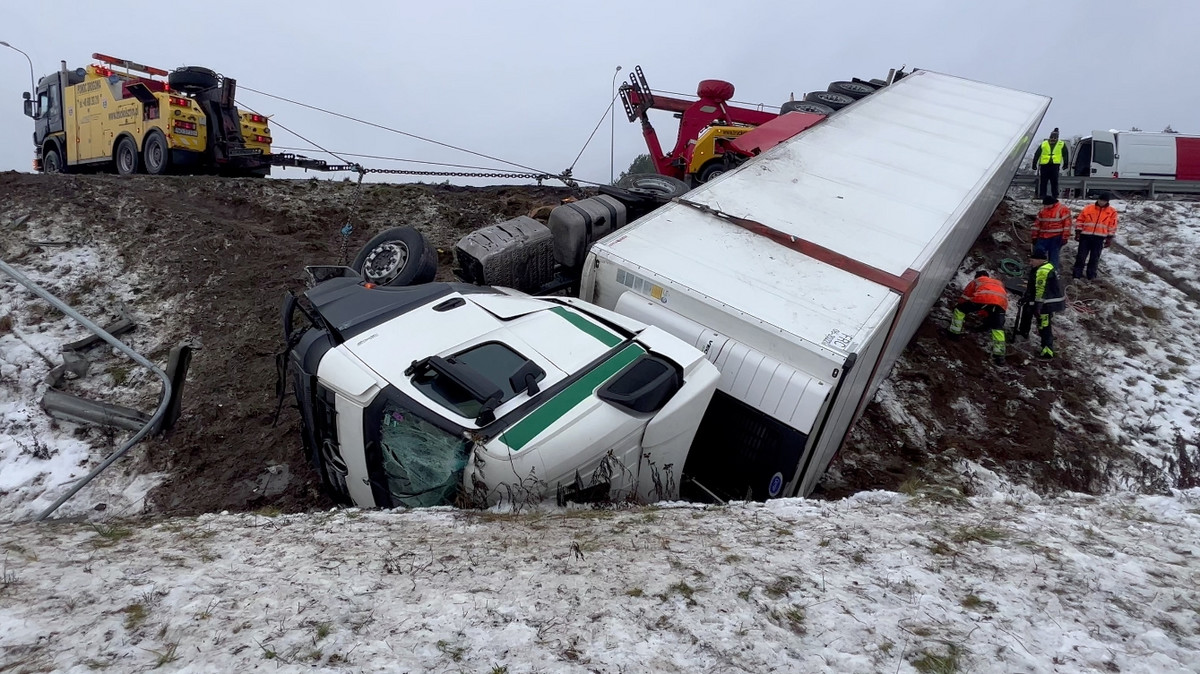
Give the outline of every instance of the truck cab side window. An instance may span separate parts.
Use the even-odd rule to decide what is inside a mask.
[[[38,105],[38,118],[47,116],[50,106],[49,92],[43,92],[39,94]]]
[[[48,115],[53,118],[57,118],[61,114],[60,105],[60,99],[59,86],[56,84],[50,86],[47,93],[48,95],[48,104],[46,108]]]
[[[1093,155],[1093,161],[1101,165],[1111,167],[1114,163],[1114,147],[1112,143],[1104,141],[1093,141],[1092,145]]]

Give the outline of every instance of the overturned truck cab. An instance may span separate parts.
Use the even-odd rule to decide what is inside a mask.
[[[507,290],[456,283],[431,283],[407,287],[375,287],[354,277],[324,280],[300,296],[289,296],[284,307],[284,336],[288,346],[279,363],[300,407],[304,448],[329,489],[340,499],[365,507],[486,506],[503,500],[532,501],[556,496],[559,501],[652,500],[678,497],[678,476],[720,375],[702,353],[662,330],[569,297],[537,298]]]

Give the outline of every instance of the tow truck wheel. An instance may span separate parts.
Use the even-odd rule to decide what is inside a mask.
[[[153,129],[147,136],[143,145],[142,160],[146,173],[154,175],[162,175],[166,173],[169,167],[169,152],[165,138],[162,133]]]
[[[43,173],[63,173],[63,166],[61,156],[56,148],[48,148],[44,153],[42,160]]]
[[[131,137],[125,136],[118,141],[114,151],[114,162],[117,173],[121,175],[131,175],[138,172],[139,164],[139,157],[136,145]]]
[[[698,183],[706,183],[715,178],[721,175],[729,169],[722,160],[717,159],[706,163],[696,175]]]
[[[431,282],[437,274],[436,250],[426,241],[421,233],[410,227],[398,227],[386,230],[369,241],[361,250],[351,264],[351,268],[362,274],[363,280],[374,284],[388,286],[404,286]]]

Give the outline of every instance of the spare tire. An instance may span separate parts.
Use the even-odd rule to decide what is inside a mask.
[[[686,194],[690,189],[687,184],[680,180],[672,177],[658,174],[636,174],[627,176],[620,181],[620,186],[625,188],[634,194],[652,196],[664,202]]]
[[[781,107],[780,114],[784,114],[790,112],[798,112],[825,115],[832,115],[836,110],[824,104],[808,101],[787,101]]]
[[[421,233],[410,227],[396,227],[384,231],[373,238],[362,248],[350,265],[353,270],[360,273],[364,281],[384,286],[404,286],[431,282],[437,274],[437,250],[427,242]]]
[[[875,88],[869,84],[850,81],[835,81],[830,83],[827,89],[829,92],[843,94],[855,99],[861,99],[875,92]]]
[[[172,71],[168,76],[168,84],[171,89],[185,93],[193,94],[212,89],[218,86],[219,76],[210,69],[198,66],[185,66]]]
[[[853,103],[856,100],[844,94],[821,91],[808,93],[805,97],[804,101],[819,103],[835,110],[845,107]]]
[[[698,86],[697,92],[697,96],[701,98],[706,98],[722,102],[732,99],[734,92],[734,85],[726,81],[711,79],[701,80]]]

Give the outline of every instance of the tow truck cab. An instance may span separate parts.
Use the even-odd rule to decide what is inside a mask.
[[[340,498],[361,506],[412,507],[461,504],[490,505],[504,498],[544,498],[555,492],[560,500],[625,499],[651,500],[678,497],[678,476],[720,375],[701,352],[661,330],[571,298],[536,298],[492,288],[452,283],[368,288],[354,278],[336,278],[319,284],[285,305],[286,368],[300,408],[306,452],[328,487]],[[308,319],[309,327],[293,329],[297,308]]]

